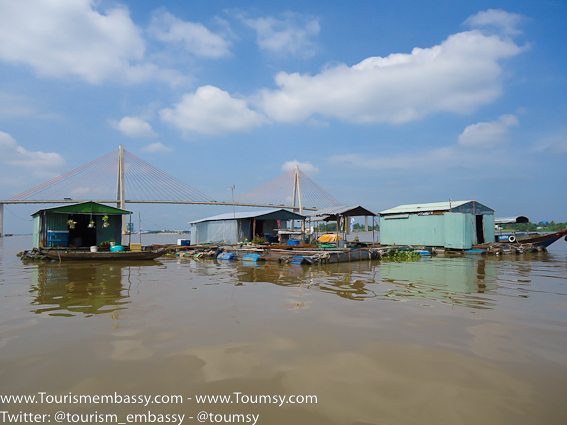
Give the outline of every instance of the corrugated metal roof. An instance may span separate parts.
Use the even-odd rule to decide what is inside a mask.
[[[303,220],[306,218],[303,216],[284,209],[264,209],[259,211],[245,212],[227,213],[214,216],[190,222],[190,224],[194,224],[202,222],[211,221],[218,221],[240,219],[257,218],[274,214],[278,216],[273,219],[281,219],[286,220],[290,219]]]
[[[321,209],[309,215],[309,219],[315,220],[319,219],[322,220],[329,217],[334,216],[340,215],[349,216],[376,216],[376,214],[359,205],[357,206],[337,206]]]
[[[467,200],[463,201],[452,201],[432,203],[417,204],[413,204],[403,205],[383,211],[379,214],[383,215],[388,214],[406,213],[410,213],[432,211],[449,211],[451,210],[472,202],[477,202],[472,200]]]
[[[100,213],[109,214],[130,214],[130,211],[124,210],[117,208],[94,202],[83,202],[85,203],[70,204],[37,211],[32,216],[44,211],[48,212],[73,213],[93,213],[102,214]]]

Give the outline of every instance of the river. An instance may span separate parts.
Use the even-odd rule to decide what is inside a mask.
[[[314,266],[268,264],[259,266],[175,258],[146,262],[81,264],[60,262],[22,263],[15,253],[31,247],[31,236],[0,237],[0,418],[3,422],[98,423],[241,423],[260,424],[429,425],[484,424],[537,425],[567,423],[567,409],[564,401],[567,390],[567,243],[561,239],[545,253],[495,257],[469,256],[402,262],[371,261]],[[175,243],[179,235],[144,236],[144,243]],[[10,397],[22,395],[32,397],[26,401]]]

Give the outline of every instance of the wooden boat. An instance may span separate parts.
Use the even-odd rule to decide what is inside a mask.
[[[284,250],[270,249],[264,254],[263,258],[268,259],[276,259],[281,262],[290,262],[296,264],[312,264],[335,263],[357,261],[368,260],[377,258],[377,254],[369,249],[317,249],[295,250]]]
[[[567,229],[565,229],[560,231],[552,233],[539,233],[517,234],[508,233],[496,235],[496,242],[508,244],[508,243],[517,244],[531,244],[535,246],[540,246],[546,248],[564,236],[567,242]]]
[[[115,252],[107,251],[101,251],[97,252],[73,250],[48,250],[46,249],[41,251],[41,254],[53,260],[71,260],[104,261],[115,261],[120,260],[124,261],[141,260],[152,260],[164,255],[167,251],[166,249],[162,249],[149,251],[119,251]]]
[[[567,229],[565,229],[560,231],[552,233],[542,234],[529,234],[525,236],[518,236],[516,239],[518,244],[532,244],[536,246],[541,246],[546,248],[564,236],[567,242]]]

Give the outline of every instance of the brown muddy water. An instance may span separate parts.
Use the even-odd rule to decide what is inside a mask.
[[[567,243],[561,239],[547,253],[497,258],[474,256],[423,260],[415,262],[366,262],[320,266],[266,265],[257,267],[234,263],[172,259],[135,263],[59,263],[23,264],[15,254],[31,246],[31,236],[0,238],[0,423],[159,423],[184,424],[211,423],[288,424],[416,424],[423,425],[490,424],[567,424]],[[143,243],[174,243],[177,235],[148,238]],[[28,402],[14,397],[29,396]]]

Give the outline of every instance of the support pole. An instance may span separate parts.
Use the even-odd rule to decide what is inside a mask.
[[[2,203],[0,203],[0,237],[3,237],[4,234],[3,229],[3,218],[4,204]]]
[[[293,190],[293,198],[292,207],[293,212],[296,212],[296,207],[297,191],[298,171],[298,166],[296,166],[295,169],[294,177]],[[295,229],[295,220],[291,220],[291,230],[294,231]]]
[[[299,214],[303,216],[303,204],[302,199],[301,182],[299,172],[299,166],[296,166],[296,171],[295,169],[296,174],[297,190],[299,197]],[[303,240],[302,242],[305,243],[305,220],[301,220],[301,230],[302,234],[301,236]]]
[[[119,145],[119,162],[118,169],[119,191],[119,208],[125,210],[125,195],[124,176],[125,178],[124,169],[124,150],[123,145]],[[121,243],[123,246],[126,242],[127,226],[127,220],[125,215],[122,215],[122,237]]]

